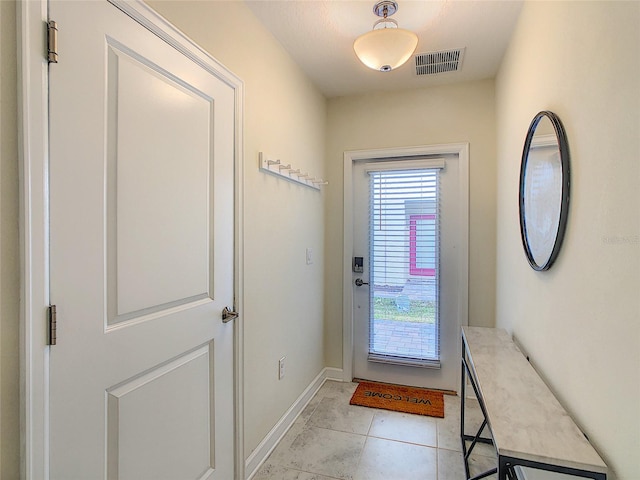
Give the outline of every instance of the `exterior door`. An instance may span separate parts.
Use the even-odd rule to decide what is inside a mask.
[[[50,349],[49,400],[50,479],[204,479],[227,480],[234,478],[234,323],[221,322],[221,311],[234,303],[234,89],[107,1],[70,2],[51,1],[49,14],[59,27],[59,63],[50,65],[50,301],[57,306],[57,344]]]
[[[460,327],[466,321],[464,309],[460,308],[461,276],[461,263],[467,260],[459,255],[466,243],[465,228],[460,228],[460,222],[465,222],[459,204],[459,160],[455,155],[420,160],[358,161],[353,163],[353,256],[363,258],[362,272],[354,272],[351,287],[353,294],[353,321],[354,341],[353,376],[360,379],[456,391],[459,385]]]

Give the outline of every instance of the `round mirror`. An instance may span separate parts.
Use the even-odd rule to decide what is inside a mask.
[[[536,270],[540,271],[549,269],[557,256],[561,245],[566,225],[569,200],[569,157],[568,146],[564,129],[558,117],[551,112],[544,111],[537,114],[530,124],[523,150],[520,175],[519,204],[521,234],[525,252],[530,265]]]

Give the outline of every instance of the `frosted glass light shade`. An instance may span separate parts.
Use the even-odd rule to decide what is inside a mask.
[[[358,37],[355,41],[353,47],[356,54],[361,62],[368,67],[375,70],[384,71],[390,71],[404,64],[411,56],[417,47],[418,39],[416,34],[408,30],[397,28],[383,28],[370,31]]]

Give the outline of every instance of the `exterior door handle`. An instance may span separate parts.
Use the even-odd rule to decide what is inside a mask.
[[[361,278],[357,278],[355,281],[355,285],[359,287],[363,285],[369,285],[369,283],[368,282],[364,282]]]
[[[224,307],[223,311],[222,312],[222,321],[223,323],[227,323],[239,317],[239,313],[229,309],[228,307]]]

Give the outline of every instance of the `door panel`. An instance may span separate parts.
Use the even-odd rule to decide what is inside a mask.
[[[110,305],[114,309],[109,318],[109,324],[130,318],[136,314],[150,312],[212,296],[210,273],[213,267],[211,253],[213,245],[210,229],[212,210],[211,174],[213,170],[211,146],[214,105],[212,98],[190,86],[180,85],[157,66],[132,52],[128,55],[109,44],[107,75],[107,102],[110,115],[107,127],[107,148],[108,174],[107,183],[108,211],[109,264],[115,284],[109,290]]]
[[[107,406],[107,478],[114,478],[135,480],[148,478],[155,479],[200,478],[216,466],[213,455],[215,438],[211,438],[212,426],[213,397],[210,386],[213,379],[211,364],[213,343],[181,356],[142,375],[129,380],[112,389],[108,389]],[[158,453],[181,450],[187,454],[176,459]],[[191,445],[190,449],[182,449],[181,445]],[[147,407],[152,404],[157,406],[151,410]],[[153,442],[147,441],[151,437]]]
[[[76,2],[52,1],[49,14],[59,23],[60,63],[50,66],[50,302],[58,306],[58,344],[50,350],[50,478],[55,479],[149,479],[202,478],[226,480],[234,477],[233,323],[221,323],[221,309],[233,305],[234,152],[235,92],[232,88],[106,1]]]

